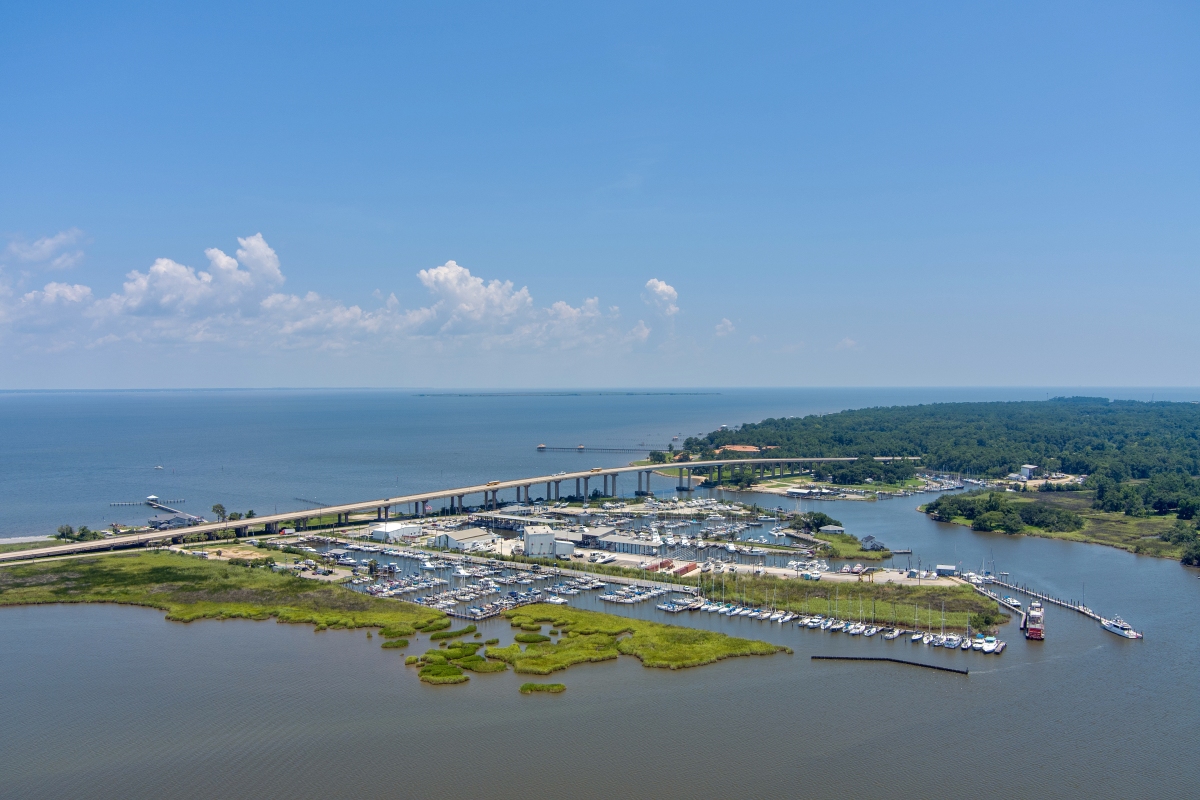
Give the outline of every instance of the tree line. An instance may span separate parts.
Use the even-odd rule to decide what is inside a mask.
[[[982,531],[999,531],[1012,534],[1019,533],[1026,527],[1033,527],[1052,532],[1067,532],[1083,529],[1084,521],[1080,515],[1065,509],[1054,508],[1042,503],[1011,503],[1005,492],[979,490],[959,494],[943,495],[927,505],[924,510],[933,518],[943,521],[950,521],[956,518],[970,519],[972,529]]]

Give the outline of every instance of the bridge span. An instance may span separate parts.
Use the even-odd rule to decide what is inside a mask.
[[[636,472],[639,492],[650,492],[650,476],[657,471],[678,470],[678,488],[691,488],[691,476],[697,470],[709,471],[716,469],[719,483],[726,467],[750,467],[760,476],[796,474],[797,465],[821,462],[849,462],[857,459],[845,457],[815,457],[810,458],[744,458],[591,469],[479,484],[354,503],[326,506],[232,521],[205,523],[186,527],[116,536],[98,540],[0,553],[0,562],[23,560],[136,546],[167,540],[180,535],[230,530],[245,536],[251,527],[263,526],[265,534],[276,533],[281,523],[292,522],[304,526],[308,519],[336,515],[337,524],[349,524],[351,514],[375,513],[377,520],[387,520],[395,513],[420,517],[425,515],[425,506],[429,501],[448,500],[450,513],[463,513],[467,496],[481,495],[483,508],[499,507],[499,491],[515,490],[517,502],[530,501],[532,487],[545,484],[545,500],[553,501],[565,496],[589,497],[590,481],[598,479],[603,482],[602,496],[616,496],[616,482],[619,475]],[[562,495],[562,483],[574,480],[575,491]],[[899,460],[913,457],[874,457],[879,461]]]

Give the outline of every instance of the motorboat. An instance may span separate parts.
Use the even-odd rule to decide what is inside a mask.
[[[1139,639],[1144,638],[1142,634],[1136,631],[1127,623],[1118,616],[1111,619],[1101,618],[1100,622],[1103,628],[1122,637],[1130,639]]]
[[[995,652],[997,644],[997,639],[993,636],[987,636],[984,641],[982,652],[989,654]]]

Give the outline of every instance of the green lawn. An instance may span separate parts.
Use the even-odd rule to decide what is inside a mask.
[[[828,544],[831,551],[828,555],[834,558],[851,560],[882,561],[891,557],[891,552],[886,550],[880,551],[866,551],[861,548],[860,541],[854,536],[847,534],[838,534],[816,533],[815,536]]]
[[[166,552],[107,554],[93,557],[0,567],[0,606],[51,603],[96,602],[140,605],[166,610],[168,619],[185,622],[208,618],[276,619],[281,622],[314,624],[319,628],[386,628],[390,636],[412,635],[416,627],[447,618],[440,612],[400,601],[374,598],[340,587],[257,568],[253,569]]]
[[[35,550],[47,547],[66,544],[71,544],[67,541],[58,539],[49,539],[44,541],[15,543],[7,544],[0,544],[0,553],[7,552],[27,550]]]

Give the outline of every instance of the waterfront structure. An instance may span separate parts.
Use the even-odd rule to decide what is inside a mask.
[[[958,571],[956,566],[952,565],[944,565],[940,564],[935,566],[935,572],[939,577],[946,576],[952,576],[956,575]]]
[[[441,533],[434,537],[432,541],[433,546],[450,550],[465,551],[485,549],[499,540],[499,536],[491,531],[479,528],[469,528],[458,531]]]
[[[523,546],[524,554],[529,557],[553,557],[555,553],[555,532],[549,526],[541,525],[529,525],[524,528],[523,535]]]
[[[616,553],[622,553],[640,555],[658,555],[662,548],[662,544],[654,544],[649,541],[615,532],[611,532],[597,538],[597,547]]]
[[[370,529],[371,537],[374,541],[390,542],[404,541],[411,542],[421,535],[422,529],[419,524],[391,521],[373,524]]]
[[[845,530],[844,527],[835,525],[826,525],[819,528],[819,532],[827,534],[844,534]]]
[[[190,517],[179,514],[171,514],[169,515],[156,515],[148,519],[148,525],[152,528],[158,530],[164,530],[175,529],[189,526],[195,524],[194,520]]]

